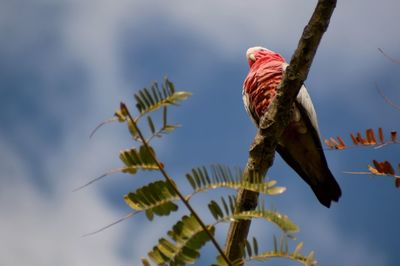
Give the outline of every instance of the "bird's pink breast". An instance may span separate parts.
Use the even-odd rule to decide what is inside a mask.
[[[255,117],[256,121],[262,116],[267,109],[270,103],[276,94],[277,88],[282,78],[283,72],[283,58],[275,58],[266,57],[258,59],[255,63],[253,63],[247,76],[244,82],[244,90],[247,95],[249,103],[249,107],[252,111],[257,117]]]

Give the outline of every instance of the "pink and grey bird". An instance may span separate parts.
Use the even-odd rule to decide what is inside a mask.
[[[316,113],[310,97],[304,85],[303,85],[300,90],[295,101],[289,123],[278,142],[277,151],[281,156],[302,178],[311,188],[320,202],[320,203],[329,208],[332,201],[338,201],[341,195],[341,190],[334,177],[328,167],[326,159],[322,148],[318,126]],[[243,99],[246,110],[257,126],[261,117],[267,110],[270,103],[276,95],[278,86],[288,65],[282,56],[274,52],[262,47],[254,47],[248,49],[246,55],[250,68],[250,70],[244,82],[243,93]]]

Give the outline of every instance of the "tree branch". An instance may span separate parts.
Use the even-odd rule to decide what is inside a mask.
[[[277,95],[269,106],[267,111],[260,120],[259,129],[250,148],[248,161],[245,170],[245,177],[250,178],[256,176],[260,176],[264,177],[273,163],[275,151],[278,139],[280,137],[288,123],[293,103],[302,85],[306,79],[315,54],[323,34],[327,30],[331,16],[336,5],[337,0],[319,0],[313,14],[303,32],[301,39],[279,86]],[[251,221],[249,220],[233,221],[229,229],[225,248],[225,252],[229,259],[232,261],[243,257],[244,244],[247,237]],[[257,205],[258,193],[245,190],[240,190],[237,195],[237,207],[239,211],[250,210],[255,209]]]

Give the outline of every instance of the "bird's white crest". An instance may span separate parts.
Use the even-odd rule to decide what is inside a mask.
[[[252,47],[248,49],[247,48],[246,54],[246,58],[249,60],[255,61],[256,59],[254,55],[254,53],[260,50],[262,50],[272,52],[272,51],[266,48],[259,46],[254,46],[256,47]]]

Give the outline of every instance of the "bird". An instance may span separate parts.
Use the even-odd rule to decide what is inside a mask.
[[[342,193],[340,187],[328,166],[322,147],[318,125],[317,116],[313,104],[305,86],[303,84],[293,104],[289,121],[287,126],[279,138],[276,150],[287,164],[309,185],[321,204],[329,208],[332,201],[338,202]],[[288,65],[283,57],[279,54],[264,47],[257,46],[247,49],[246,56],[250,69],[244,81],[242,95],[245,109],[257,127],[263,114],[268,111],[268,107],[276,95],[278,87],[283,77],[284,71]]]

